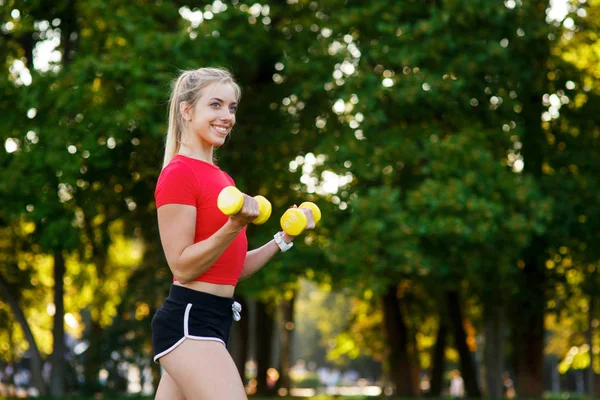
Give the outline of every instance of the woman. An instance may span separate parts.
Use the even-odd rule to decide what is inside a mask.
[[[153,318],[152,325],[154,360],[162,365],[163,371],[155,399],[247,399],[245,391],[237,369],[225,346],[233,319],[239,319],[241,308],[233,299],[235,287],[239,280],[249,277],[264,266],[276,253],[291,248],[293,237],[283,232],[276,233],[274,239],[257,249],[248,252],[246,226],[258,216],[258,204],[251,196],[245,195],[242,209],[236,215],[226,216],[217,209],[217,196],[223,188],[234,184],[234,180],[214,163],[214,148],[223,145],[235,124],[237,107],[240,99],[240,89],[229,72],[218,68],[202,68],[197,70],[185,71],[176,79],[170,99],[168,129],[163,169],[158,180],[155,195],[160,236],[166,258],[173,275],[173,282],[168,296]],[[308,218],[307,230],[315,227],[311,210],[301,208]]]

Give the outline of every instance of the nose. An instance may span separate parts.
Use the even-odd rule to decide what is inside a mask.
[[[225,120],[223,121],[228,121],[232,120],[235,114],[229,109],[227,108],[223,108],[224,112],[220,115],[220,119]]]

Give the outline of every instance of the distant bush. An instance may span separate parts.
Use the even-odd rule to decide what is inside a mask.
[[[290,376],[290,380],[292,384],[292,387],[297,388],[308,388],[317,389],[320,385],[320,380],[317,374],[313,372],[307,372],[300,375]]]

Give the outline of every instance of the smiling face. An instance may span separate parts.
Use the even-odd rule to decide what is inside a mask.
[[[187,125],[186,134],[194,136],[192,140],[199,140],[205,145],[216,146],[220,146],[224,144],[226,138],[236,122],[237,100],[236,91],[230,83],[224,82],[222,83],[215,83],[205,88],[202,95],[198,100],[194,106],[184,102],[180,106],[181,113]]]

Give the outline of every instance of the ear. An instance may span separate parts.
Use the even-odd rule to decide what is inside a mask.
[[[182,102],[179,104],[180,112],[184,120],[188,122],[191,121],[192,107],[188,102]]]

